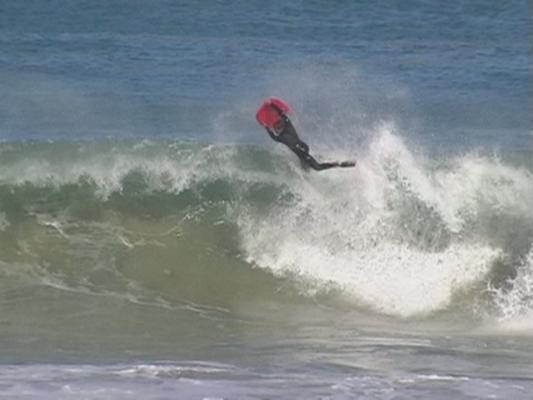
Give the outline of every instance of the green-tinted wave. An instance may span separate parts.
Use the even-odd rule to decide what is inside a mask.
[[[487,157],[471,155],[433,161],[414,156],[398,137],[385,131],[360,154],[358,169],[313,173],[303,170],[294,156],[280,146],[272,150],[258,146],[155,141],[117,141],[30,143],[7,143],[0,146],[0,272],[4,294],[35,288],[37,293],[63,293],[107,297],[167,309],[185,306],[197,307],[200,313],[237,312],[270,302],[295,305],[319,298],[347,302],[355,307],[403,317],[430,314],[444,310],[478,315],[480,309],[501,316],[506,292],[513,296],[516,310],[530,310],[528,293],[523,290],[533,239],[533,180],[529,169]]]

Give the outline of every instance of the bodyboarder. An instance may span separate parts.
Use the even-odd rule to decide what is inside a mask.
[[[272,139],[276,141],[284,144],[292,150],[299,158],[304,166],[312,168],[318,171],[334,168],[354,167],[357,163],[353,161],[335,162],[318,162],[314,157],[309,154],[309,146],[300,139],[292,123],[287,115],[290,109],[284,102],[276,98],[269,98],[261,105],[256,114],[256,119],[267,131]]]

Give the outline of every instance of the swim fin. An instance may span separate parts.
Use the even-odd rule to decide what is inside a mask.
[[[356,161],[344,161],[339,163],[338,166],[343,168],[350,167],[355,167],[356,165]]]

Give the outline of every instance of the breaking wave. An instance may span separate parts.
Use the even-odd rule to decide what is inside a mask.
[[[234,309],[237,304],[257,297],[285,302],[333,293],[355,307],[404,318],[445,312],[470,314],[473,318],[489,316],[503,321],[530,318],[533,312],[533,210],[533,177],[529,169],[475,153],[436,160],[413,153],[391,126],[383,125],[359,155],[357,169],[309,173],[301,169],[292,155],[279,146],[272,152],[258,146],[154,141],[124,141],[29,143],[5,143],[0,146],[0,271],[3,289],[31,284],[101,295],[118,295],[140,303],[171,307],[179,301],[189,307],[198,306],[199,312]],[[330,153],[328,159],[341,155]]]

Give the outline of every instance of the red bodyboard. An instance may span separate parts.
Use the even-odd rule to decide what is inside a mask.
[[[290,113],[291,111],[290,107],[281,100],[274,97],[270,97],[264,101],[257,111],[256,116],[258,123],[266,128],[272,129],[277,122],[281,119],[281,115]]]

